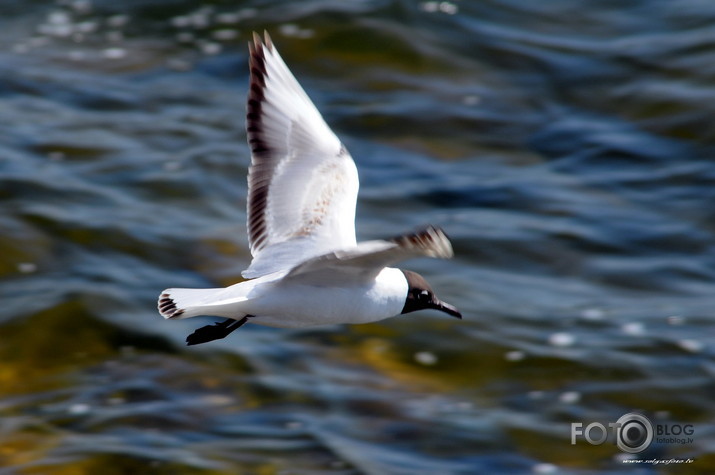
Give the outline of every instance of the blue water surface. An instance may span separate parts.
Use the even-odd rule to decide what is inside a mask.
[[[715,3],[704,1],[372,1],[336,2],[131,0],[6,1],[0,8],[0,462],[0,474],[236,474],[706,473],[713,469],[715,395],[715,160]],[[246,174],[250,158],[244,128],[248,42],[253,31],[268,31],[288,64],[355,158],[362,181],[356,221],[359,240],[392,236],[431,222],[446,229],[457,255],[449,261],[422,259],[404,265],[427,276],[440,297],[461,309],[463,322],[425,311],[371,325],[285,330],[248,325],[226,339],[187,349],[184,337],[213,318],[164,322],[154,307],[163,288],[225,286],[237,281],[250,260],[245,231]],[[693,425],[692,440],[655,440],[646,451],[631,455],[617,448],[613,434],[600,446],[572,436],[572,424],[609,423],[632,411],[646,415],[656,426]],[[677,460],[672,465],[653,465],[652,460]]]

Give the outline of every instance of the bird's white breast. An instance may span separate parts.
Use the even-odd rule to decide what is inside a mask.
[[[280,327],[300,327],[324,324],[355,323],[369,323],[400,314],[404,306],[408,288],[407,282],[401,270],[393,268],[384,268],[372,283],[358,286],[318,286],[302,284],[293,282],[289,283],[276,282],[272,288],[256,299],[251,299],[249,313],[257,317],[251,319],[251,323]]]

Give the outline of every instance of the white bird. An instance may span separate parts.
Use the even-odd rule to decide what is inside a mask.
[[[349,153],[327,124],[281,58],[266,32],[264,41],[256,33],[250,46],[250,86],[247,108],[247,133],[252,155],[248,178],[247,222],[248,238],[253,261],[242,274],[246,280],[225,288],[203,289],[170,288],[162,292],[158,301],[159,313],[169,320],[205,315],[228,317],[223,322],[200,328],[186,339],[189,346],[224,337],[247,322],[285,328],[338,323],[367,323],[423,309],[437,309],[457,318],[462,316],[455,307],[439,300],[423,277],[417,273],[388,266],[409,258],[424,256],[451,259],[453,251],[449,240],[441,229],[429,226],[417,232],[385,240],[356,242],[354,223],[359,180],[356,167]]]

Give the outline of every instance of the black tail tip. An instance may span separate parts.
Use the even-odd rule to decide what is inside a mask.
[[[162,293],[158,301],[158,309],[160,314],[165,318],[169,319],[178,317],[184,313],[184,310],[177,307],[176,303],[173,300],[168,293]]]

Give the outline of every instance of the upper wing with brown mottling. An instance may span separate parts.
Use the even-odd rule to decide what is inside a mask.
[[[356,167],[350,155],[325,122],[317,109],[284,63],[267,34],[264,40],[254,33],[254,42],[249,44],[251,77],[247,109],[247,133],[252,152],[252,162],[249,170],[248,223],[249,244],[254,258],[249,268],[242,274],[246,277],[254,277],[289,268],[301,261],[336,249],[354,246],[356,242],[354,224],[357,193],[359,185]]]
[[[449,258],[453,257],[453,250],[449,239],[441,228],[428,226],[419,231],[385,240],[379,240],[362,242],[352,249],[331,252],[311,259],[294,267],[282,280],[287,281],[294,277],[299,277],[301,283],[310,283],[320,285],[344,285],[372,281],[383,268],[407,259],[418,257]]]

